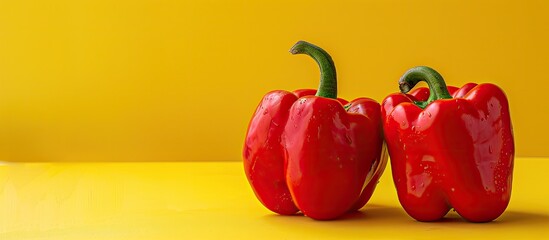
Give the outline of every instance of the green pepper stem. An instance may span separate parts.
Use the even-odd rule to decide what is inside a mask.
[[[320,83],[316,95],[317,96],[336,99],[337,97],[337,82],[335,66],[333,61],[330,55],[324,50],[317,46],[312,44],[305,41],[299,41],[290,49],[290,53],[294,54],[305,54],[310,56],[316,61],[319,66],[320,70]]]
[[[428,104],[436,100],[441,99],[451,99],[452,97],[449,93],[443,78],[438,72],[431,68],[426,66],[419,66],[413,68],[409,70],[400,78],[399,83],[399,88],[402,93],[408,93],[417,83],[421,81],[425,81],[428,85],[430,92],[429,97],[427,101],[420,101],[414,103],[421,108],[425,108]]]

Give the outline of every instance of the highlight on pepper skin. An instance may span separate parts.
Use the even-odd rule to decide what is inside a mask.
[[[335,65],[329,54],[321,48],[304,41],[298,41],[289,52],[293,54],[305,54],[311,57],[318,63],[321,73],[319,90],[303,89],[292,92],[278,90],[267,93],[258,106],[250,122],[246,136],[243,149],[244,169],[248,180],[257,198],[268,209],[281,215],[291,215],[300,212],[307,216],[317,220],[327,220],[339,218],[346,213],[362,208],[371,197],[387,163],[387,156],[383,140],[380,104],[370,98],[358,98],[349,102],[343,99],[337,98],[337,81]]]

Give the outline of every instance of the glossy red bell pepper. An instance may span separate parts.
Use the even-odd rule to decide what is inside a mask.
[[[350,211],[357,210],[364,206],[371,196],[387,162],[383,141],[380,111],[380,105],[370,98],[358,98],[349,103],[342,99],[336,99],[337,87],[335,67],[331,58],[324,50],[301,40],[290,49],[291,54],[308,54],[319,64],[321,72],[319,91],[307,89],[291,92],[279,90],[266,94],[257,108],[250,122],[244,144],[243,154],[245,173],[257,197],[264,206],[274,212],[285,215],[295,214],[300,211],[305,215],[318,220],[334,219]]]
[[[435,221],[444,217],[451,208],[465,219],[472,222],[484,222],[494,220],[504,212],[510,200],[514,157],[514,143],[508,101],[503,91],[494,84],[467,84],[460,88],[446,86],[440,74],[428,67],[416,67],[405,73],[399,82],[402,94],[394,94],[387,97],[382,104],[382,112],[385,137],[390,155],[393,178],[401,205],[410,216],[420,221]],[[420,81],[427,81],[430,92],[426,93],[427,89],[420,89],[412,95],[403,94],[410,91]]]

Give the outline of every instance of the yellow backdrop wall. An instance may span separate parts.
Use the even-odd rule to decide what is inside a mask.
[[[341,98],[368,96],[380,101],[388,94],[398,90],[397,81],[408,68],[418,65],[428,65],[440,71],[450,85],[461,85],[467,82],[492,82],[501,86],[510,98],[517,156],[549,156],[546,138],[549,133],[549,109],[546,104],[549,62],[549,1],[543,1],[300,1],[127,1],[79,0],[23,1],[0,1],[0,161],[175,161],[240,160],[242,144],[249,119],[263,94],[273,89],[316,88],[319,75],[315,62],[304,56],[292,56],[287,50],[298,40],[306,40],[321,46],[332,54],[339,74]]]

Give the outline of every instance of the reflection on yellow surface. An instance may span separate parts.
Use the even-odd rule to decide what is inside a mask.
[[[334,57],[340,82],[340,96],[350,99],[365,95],[380,102],[387,94],[398,91],[397,80],[406,70],[417,65],[428,65],[440,71],[449,84],[461,86],[468,81],[497,83],[508,93],[515,132],[518,156],[549,156],[544,137],[549,134],[549,113],[542,107],[545,100],[546,71],[549,67],[549,1],[442,1],[430,0],[408,1],[308,1],[231,1],[67,0],[33,1],[0,1],[0,161],[232,161],[241,159],[240,151],[248,122],[263,93],[276,89],[317,88],[318,69],[313,61],[303,56],[293,56],[287,52],[297,40],[306,40],[325,48]]]
[[[549,158],[521,158],[516,161],[512,199],[507,211],[494,222],[479,224],[464,222],[452,211],[443,222],[421,223],[409,218],[399,204],[389,170],[383,176],[377,189],[369,203],[360,212],[349,214],[341,219],[333,221],[316,221],[303,216],[279,216],[268,211],[256,199],[244,175],[241,162],[225,163],[219,162],[197,163],[29,163],[3,164],[0,168],[0,239],[136,239],[284,239],[370,239],[431,238],[460,239],[543,238],[548,236],[549,204],[546,200],[549,196],[542,183],[549,181],[544,169],[548,168]]]

